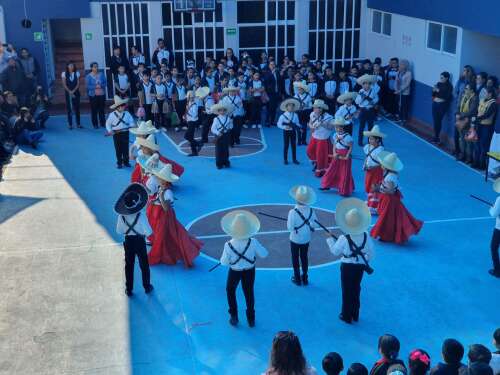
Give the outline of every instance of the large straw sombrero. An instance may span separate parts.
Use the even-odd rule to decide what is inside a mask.
[[[355,100],[358,94],[355,92],[346,92],[338,97],[337,100],[338,103],[343,104],[348,100]]]
[[[297,111],[300,107],[300,103],[297,99],[293,98],[289,98],[285,100],[280,104],[280,110],[284,112],[288,111],[287,110],[287,106],[291,104],[294,106],[292,110],[293,111]]]
[[[403,163],[400,160],[394,152],[381,151],[377,156],[378,160],[382,166],[383,167],[388,170],[395,172],[397,172],[401,171],[404,167]]]
[[[144,147],[148,148],[154,151],[158,151],[160,149],[160,145],[156,143],[155,136],[151,134],[146,138],[138,138],[135,140],[135,144]]]
[[[221,220],[221,226],[224,232],[230,236],[235,239],[245,239],[249,238],[259,232],[260,226],[260,222],[256,215],[248,211],[244,210],[235,210],[230,212],[223,216]]]
[[[120,196],[115,204],[114,209],[117,214],[124,215],[131,215],[136,213],[142,210],[146,206],[148,199],[148,194],[145,188],[142,184],[137,183],[133,183],[128,186]]]
[[[365,202],[356,198],[347,198],[340,201],[336,206],[335,217],[336,223],[344,233],[356,235],[364,233],[369,227],[371,223],[371,216],[369,208]]]
[[[313,104],[312,107],[315,108],[320,108],[326,111],[330,110],[329,109],[328,105],[321,99],[316,99]]]
[[[290,189],[289,194],[293,199],[299,203],[306,204],[304,205],[309,205],[313,204],[316,200],[316,194],[312,188],[308,186],[304,185],[296,185]]]
[[[494,191],[500,194],[500,178],[498,178],[494,181],[493,186]]]
[[[386,134],[381,132],[380,129],[381,128],[377,125],[374,125],[372,129],[372,130],[363,132],[363,135],[368,137],[372,136],[374,137],[385,138],[386,136]]]
[[[157,153],[152,154],[154,155],[149,156],[149,157],[143,154],[139,155],[136,159],[136,161],[141,167],[143,169],[147,172],[150,173],[155,169],[161,168],[164,164],[159,160],[159,154]]]
[[[307,92],[309,92],[309,86],[300,81],[297,81],[293,83],[293,87],[296,89],[300,88]]]
[[[362,85],[367,82],[372,84],[376,82],[377,82],[377,77],[378,76],[374,75],[365,74],[363,75],[357,79],[357,83],[360,85]]]
[[[333,121],[333,125],[336,126],[346,126],[350,125],[350,124],[346,122],[346,120],[342,117],[335,117],[335,119]]]
[[[209,87],[199,87],[195,92],[195,96],[199,98],[203,99],[210,94],[210,90]]]
[[[157,130],[153,125],[151,119],[146,122],[143,121],[139,122],[139,126],[135,128],[130,128],[130,132],[135,135],[149,135],[158,132],[158,128]]]
[[[218,103],[213,105],[210,109],[211,112],[215,114],[216,114],[220,111],[218,110],[226,110],[224,111],[229,112],[232,110],[232,106],[221,102]]]
[[[172,165],[170,164],[166,164],[160,163],[159,167],[152,170],[151,173],[153,174],[160,179],[171,183],[179,181],[179,177],[172,172]]]
[[[129,99],[127,98],[122,98],[117,95],[115,95],[114,98],[114,104],[109,107],[112,109],[114,109],[128,103]]]
[[[240,89],[239,87],[235,86],[229,86],[231,87],[227,87],[222,90],[222,93],[225,94],[229,94],[230,92],[239,91]]]

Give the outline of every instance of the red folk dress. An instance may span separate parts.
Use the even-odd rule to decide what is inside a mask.
[[[332,132],[333,131],[327,128],[328,123],[334,119],[330,114],[322,114],[321,116],[317,116],[313,111],[310,115],[310,123],[314,128],[311,138],[306,150],[307,157],[316,164],[315,175],[320,178],[326,171],[331,160],[330,154],[332,154],[333,146],[330,140]]]
[[[375,147],[369,144],[364,146],[364,152],[366,156],[365,161],[363,166],[366,172],[365,175],[365,191],[367,194],[367,204],[370,209],[371,213],[376,213],[379,202],[380,197],[380,193],[372,191],[372,186],[381,184],[383,180],[383,171],[377,158],[377,155],[384,150],[384,147],[380,145]]]
[[[355,189],[354,180],[352,174],[352,159],[350,158],[346,160],[333,159],[321,180],[321,189],[333,188],[337,188],[340,195],[345,196],[350,196]],[[352,142],[352,137],[347,133],[340,135],[335,133],[334,142],[335,152],[341,156],[345,156],[349,150],[349,146]]]
[[[393,242],[399,244],[407,242],[410,236],[418,234],[423,225],[423,222],[413,217],[401,201],[402,195],[400,191],[396,190],[394,194],[381,193],[378,209],[379,216],[377,221],[370,234],[374,237],[386,242]],[[392,182],[397,189],[398,185],[398,178],[397,173],[387,172],[382,183]]]
[[[172,166],[172,172],[176,175],[180,177],[184,172],[184,167],[176,162],[172,160],[168,159],[160,154],[159,155],[159,159],[162,163],[167,164],[171,164]],[[140,183],[145,184],[145,182],[141,172],[141,168],[139,164],[137,163],[136,163],[131,176],[131,182],[136,182]]]
[[[203,243],[190,235],[181,223],[177,220],[175,212],[172,205],[174,200],[172,190],[159,188],[161,189],[154,195],[147,208],[147,215],[152,227],[154,235],[153,244],[151,250],[148,255],[149,264],[153,265],[161,263],[169,265],[173,265],[180,261],[182,261],[186,267],[192,267],[194,259],[198,256],[203,245]],[[163,194],[165,201],[170,201],[171,206],[166,212],[159,202],[158,194]]]

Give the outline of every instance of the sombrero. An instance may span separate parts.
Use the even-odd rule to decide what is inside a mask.
[[[327,104],[321,99],[316,99],[313,104],[312,107],[315,108],[320,108],[326,111],[328,111],[329,108]]]
[[[372,130],[363,132],[363,135],[368,137],[372,136],[374,137],[385,138],[386,136],[386,134],[381,132],[380,129],[381,128],[377,125],[374,125],[372,129]]]
[[[348,100],[353,100],[357,97],[357,93],[355,92],[346,92],[338,97],[337,100],[338,103],[343,104]]]
[[[221,226],[224,232],[230,236],[235,239],[245,239],[249,238],[259,232],[260,226],[260,222],[256,215],[248,211],[244,210],[235,210],[230,212],[223,216],[221,220]]]
[[[220,109],[221,110],[225,110],[226,112],[230,112],[232,108],[233,107],[224,103],[220,102],[218,103],[213,105],[210,109],[211,112],[214,113],[218,113]]]
[[[304,205],[309,205],[313,204],[316,200],[316,194],[312,188],[308,186],[302,185],[297,185],[293,187],[289,190],[289,195],[293,198],[299,203],[306,204]]]
[[[203,99],[210,94],[210,91],[209,87],[201,87],[195,91],[195,96],[200,98]]]
[[[138,138],[135,140],[135,144],[144,147],[148,148],[154,151],[158,151],[160,149],[160,145],[156,143],[155,136],[151,134],[146,138]]]
[[[152,175],[153,174],[160,179],[171,183],[175,182],[179,180],[178,176],[172,173],[172,165],[170,164],[166,164],[160,163],[160,167],[151,170]]]
[[[371,216],[369,208],[365,202],[357,198],[348,198],[340,201],[336,206],[335,217],[336,223],[345,234],[362,234],[368,229],[371,223]]]
[[[298,89],[299,88],[303,89],[304,91],[309,92],[309,86],[300,81],[297,81],[293,83],[294,88]]]
[[[114,109],[128,103],[129,99],[127,98],[122,98],[116,95],[114,97],[114,104],[110,106],[110,109]]]
[[[343,117],[335,117],[334,122],[333,120],[333,125],[336,126],[345,126],[349,125]]]
[[[362,85],[367,82],[372,84],[376,82],[377,82],[377,77],[378,76],[374,75],[365,74],[363,75],[357,79],[357,83],[360,85]]]
[[[159,161],[159,154],[155,153],[149,157],[143,154],[139,155],[136,159],[136,161],[146,172],[151,173],[154,169],[161,168],[160,166],[164,166],[162,165],[164,164]]]
[[[231,87],[227,87],[222,90],[223,95],[224,94],[227,94],[231,92],[238,91],[240,90],[240,88],[235,86],[229,86]]]
[[[130,132],[135,135],[149,135],[158,132],[158,131],[153,125],[151,120],[150,120],[146,122],[143,121],[139,122],[139,126],[135,128],[130,128]]]
[[[120,196],[115,204],[114,209],[117,214],[124,215],[129,215],[134,214],[142,210],[146,206],[148,199],[148,194],[145,188],[142,184],[137,183],[133,183],[128,186]]]
[[[498,178],[494,181],[493,186],[493,188],[495,192],[500,193],[500,178]]]
[[[380,163],[385,169],[392,171],[397,172],[401,171],[404,167],[403,163],[400,160],[394,152],[381,151],[377,156]]]
[[[287,110],[287,106],[291,104],[294,106],[293,110],[291,111],[296,111],[298,110],[300,106],[300,102],[296,99],[294,98],[290,98],[285,100],[280,104],[280,110],[284,112],[288,111]]]

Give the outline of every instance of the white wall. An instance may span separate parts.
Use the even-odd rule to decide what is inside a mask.
[[[4,43],[8,42],[6,39],[6,35],[4,17],[4,11],[2,6],[0,4],[0,43]]]
[[[452,76],[453,82],[459,76],[460,68],[462,28],[458,28],[457,43],[457,53],[453,55],[429,49],[426,46],[426,32],[427,24],[425,20],[394,14],[392,14],[392,28],[391,36],[382,35],[371,32],[371,27],[372,17],[371,10],[363,7],[364,17],[362,17],[361,33],[360,55],[372,59],[380,55],[385,65],[391,57],[407,58],[410,61],[415,79],[420,82],[430,86],[434,85],[438,81],[441,71],[448,71]]]
[[[105,67],[104,37],[103,38],[104,33],[102,25],[102,19],[100,3],[90,2],[91,12],[91,18],[82,18],[81,22],[82,42],[84,61],[85,70],[90,69],[90,63],[94,62],[94,61],[98,63],[100,68]],[[92,40],[85,40],[85,33],[92,33]]]
[[[493,75],[500,76],[500,67],[497,65],[500,60],[500,38],[478,33],[468,30],[463,30],[463,43],[461,57],[461,66],[469,64],[469,65],[473,66],[476,72],[484,71]]]
[[[150,51],[143,51],[144,54],[148,53],[152,58],[153,52],[157,46],[157,41],[159,38],[163,38],[162,11],[162,7],[161,2],[156,2],[150,1],[148,4],[149,12],[148,16],[149,26],[149,41]]]
[[[309,52],[309,32],[308,34],[309,26],[309,1],[299,0],[295,2],[295,18],[296,22],[295,31],[295,60],[300,61],[301,56]]]

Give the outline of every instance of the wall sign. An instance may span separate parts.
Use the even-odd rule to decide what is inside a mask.
[[[41,32],[35,32],[33,33],[34,37],[34,41],[38,42],[42,42],[43,40],[43,33]]]
[[[88,41],[93,39],[93,34],[89,32],[85,33],[85,40],[89,40]]]
[[[235,29],[237,28],[227,28],[226,30],[226,34],[229,35],[236,35],[237,30]]]

